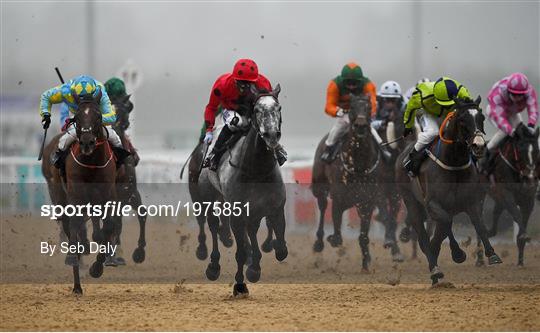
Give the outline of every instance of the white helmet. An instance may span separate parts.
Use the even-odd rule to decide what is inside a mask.
[[[402,93],[400,85],[397,82],[393,81],[387,81],[382,84],[378,93],[379,97],[394,98],[402,98]]]
[[[430,82],[430,79],[426,77],[424,77],[420,79],[417,83],[417,85],[421,83]]]

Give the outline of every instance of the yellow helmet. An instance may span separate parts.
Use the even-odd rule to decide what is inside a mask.
[[[89,96],[93,96],[96,92],[97,88],[97,84],[95,80],[91,77],[86,75],[82,75],[72,80],[70,88],[72,93],[80,97]]]
[[[448,77],[440,77],[435,83],[433,90],[434,96],[437,103],[444,106],[447,106],[455,104],[454,99],[458,96],[459,90],[464,87],[456,81]]]

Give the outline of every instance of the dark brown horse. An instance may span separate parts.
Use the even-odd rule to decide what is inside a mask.
[[[56,148],[61,135],[57,135],[44,149],[44,158],[42,164],[42,171],[47,182],[52,203],[56,205],[67,205],[84,206],[88,204],[105,206],[108,201],[117,201],[115,184],[116,172],[116,164],[112,150],[107,140],[102,121],[102,116],[99,102],[102,94],[92,99],[79,99],[77,95],[73,97],[78,106],[78,110],[74,118],[74,124],[77,136],[77,142],[72,145],[65,162],[65,177],[61,171],[53,166],[49,158]],[[66,264],[73,267],[74,284],[73,293],[82,295],[82,289],[79,276],[79,261],[81,255],[89,252],[89,242],[86,231],[85,216],[60,217],[64,233],[68,236],[69,246],[80,245],[84,248],[83,253],[75,251],[66,255]],[[101,244],[110,244],[119,220],[109,215],[104,220],[102,229],[93,231],[101,235],[93,238],[99,238]],[[104,262],[108,253],[100,253],[90,269],[91,276],[96,278],[102,275]],[[100,217],[91,217],[94,223],[99,221]]]
[[[368,270],[371,259],[369,251],[369,240],[368,236],[372,213],[376,203],[381,201],[378,180],[380,178],[382,158],[371,133],[370,124],[370,103],[365,97],[352,96],[350,110],[347,116],[350,122],[350,128],[344,139],[339,157],[330,164],[323,163],[320,157],[325,148],[326,136],[321,140],[315,154],[312,176],[312,193],[317,199],[320,215],[318,230],[316,234],[317,238],[313,246],[314,252],[321,252],[324,247],[324,217],[328,201],[328,195],[332,200],[332,216],[334,227],[334,234],[328,236],[327,240],[334,248],[342,245],[342,238],[341,229],[343,212],[354,206],[360,218],[360,234],[358,240],[363,255],[362,264],[363,270]]]
[[[145,236],[146,216],[142,202],[141,195],[137,187],[136,167],[139,161],[139,157],[126,133],[130,125],[129,117],[134,105],[129,99],[130,95],[123,97],[110,99],[116,111],[116,123],[112,126],[120,137],[125,149],[131,152],[131,155],[127,157],[122,165],[118,170],[116,182],[118,198],[122,205],[129,205],[137,212],[142,214],[137,216],[139,224],[139,232],[138,245],[132,254],[132,258],[135,263],[142,263],[145,259],[145,249],[146,243]],[[113,266],[120,265],[125,265],[125,260],[119,256],[107,257],[105,265]],[[116,244],[120,247],[121,241],[120,236],[122,229],[122,222],[121,220],[115,236]]]
[[[454,112],[449,114],[441,126],[440,136],[426,152],[430,158],[422,165],[419,176],[411,179],[403,169],[403,160],[412,148],[412,144],[400,156],[396,162],[396,177],[401,195],[404,200],[414,228],[419,238],[419,244],[421,249],[427,257],[431,274],[432,283],[436,283],[445,276],[438,266],[438,258],[442,242],[445,238],[449,237],[453,260],[459,263],[464,261],[466,257],[465,252],[460,249],[454,237],[452,230],[452,220],[454,216],[462,212],[467,213],[479,236],[484,246],[486,255],[489,259],[489,264],[497,264],[502,262],[493,249],[487,236],[487,232],[481,216],[481,211],[486,190],[471,159],[471,154],[477,156],[482,153],[485,145],[483,137],[483,125],[484,117],[479,107],[480,97],[475,101],[469,100],[457,101]],[[431,242],[424,226],[426,218],[426,213],[435,222],[435,232]]]
[[[532,133],[521,123],[515,130],[515,134],[502,145],[496,158],[493,176],[494,185],[490,190],[489,194],[495,201],[492,226],[488,236],[496,236],[499,218],[504,210],[508,211],[520,228],[516,239],[518,250],[518,266],[524,266],[524,251],[525,245],[530,239],[527,235],[526,230],[534,205],[536,189],[538,182],[536,172],[536,166],[539,160],[539,149],[538,145],[539,129]]]

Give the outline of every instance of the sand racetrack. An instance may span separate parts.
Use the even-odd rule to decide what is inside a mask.
[[[55,238],[56,228],[53,222],[19,223],[12,219],[2,219],[2,283],[0,287],[0,330],[198,330],[209,331],[232,330],[397,330],[540,331],[540,319],[538,308],[540,301],[540,246],[534,242],[527,247],[525,268],[516,268],[516,250],[513,244],[499,244],[494,247],[505,262],[499,266],[477,268],[474,264],[474,245],[462,244],[468,255],[468,260],[460,265],[451,262],[446,244],[442,251],[441,267],[452,286],[430,287],[427,269],[424,257],[399,264],[392,263],[386,250],[376,240],[371,243],[373,262],[371,273],[361,273],[358,243],[353,239],[346,239],[343,249],[334,249],[327,245],[323,253],[315,255],[312,251],[313,233],[287,235],[291,255],[282,263],[277,263],[272,254],[263,254],[261,282],[248,285],[251,295],[246,299],[231,298],[234,269],[234,254],[231,248],[222,250],[222,275],[217,283],[207,283],[203,276],[207,262],[198,261],[194,255],[196,238],[192,228],[172,223],[148,223],[149,239],[147,257],[143,264],[135,265],[129,257],[135,243],[136,223],[125,223],[124,251],[129,266],[114,268],[107,267],[102,278],[95,280],[86,275],[82,279],[84,294],[81,298],[71,295],[71,270],[63,264],[63,256],[46,257],[35,253],[40,239]],[[400,244],[404,253],[410,257],[410,244]]]

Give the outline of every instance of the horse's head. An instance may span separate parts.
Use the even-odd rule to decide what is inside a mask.
[[[520,174],[520,177],[530,186],[535,186],[536,182],[535,171],[539,156],[539,150],[538,143],[539,131],[538,127],[533,133],[524,125],[520,124],[515,131],[514,137],[512,142],[515,154],[515,167]]]
[[[279,83],[273,91],[268,93],[264,92],[259,92],[256,87],[252,84],[252,92],[254,95],[253,111],[251,116],[252,120],[252,125],[259,135],[270,149],[274,149],[279,145],[279,141],[281,137],[281,124],[282,120],[281,113],[281,105],[279,104],[278,97],[281,89]]]
[[[92,154],[97,145],[97,140],[102,137],[102,115],[100,109],[101,92],[99,92],[97,96],[94,97],[90,96],[86,98],[81,98],[73,93],[74,102],[78,105],[78,108],[74,118],[76,129],[77,138],[80,145],[81,151],[83,154],[88,155]]]
[[[350,123],[350,131],[352,131],[352,135],[355,137],[363,138],[370,134],[371,107],[369,99],[365,96],[351,95],[350,104],[350,109],[348,115]]]
[[[455,105],[455,117],[457,136],[456,141],[467,145],[475,157],[481,157],[485,150],[485,141],[484,137],[485,133],[483,125],[485,118],[480,107],[481,98],[479,95],[476,100],[468,99],[457,99]]]
[[[129,117],[130,113],[133,109],[133,104],[130,100],[131,95],[127,95],[119,98],[111,99],[111,101],[115,109],[116,115],[116,122],[114,127],[121,131],[125,131],[129,128],[130,124]]]

